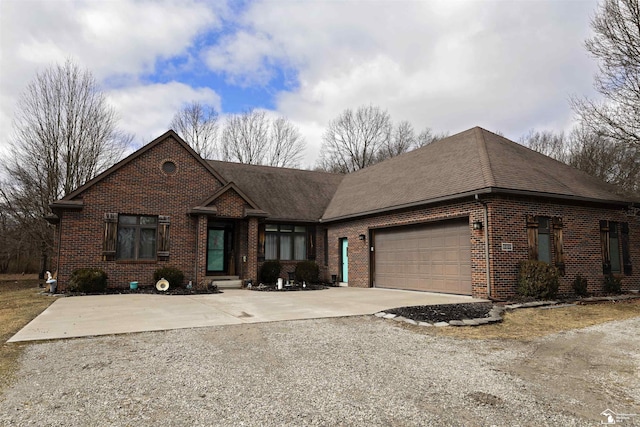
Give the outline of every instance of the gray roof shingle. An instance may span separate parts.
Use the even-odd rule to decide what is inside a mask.
[[[626,201],[630,199],[615,194],[616,188],[578,170],[479,127],[475,127],[418,149],[345,176],[323,215],[325,221],[357,216],[463,196],[471,193],[483,191],[523,192],[536,195],[595,201]]]
[[[344,175],[323,172],[244,164],[209,160],[209,165],[228,181],[236,184],[261,209],[267,212],[270,219],[309,222],[316,222],[321,218]]]

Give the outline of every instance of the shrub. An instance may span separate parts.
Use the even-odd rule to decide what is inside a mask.
[[[295,276],[297,281],[304,281],[308,283],[317,283],[319,279],[319,268],[315,261],[302,261],[297,264],[295,270]]]
[[[575,278],[572,285],[574,291],[576,295],[583,297],[589,296],[588,295],[588,283],[587,279],[578,274]]]
[[[107,286],[107,275],[103,270],[95,268],[84,268],[73,271],[69,279],[68,290],[72,292],[91,293],[105,293]]]
[[[621,280],[612,274],[608,274],[610,275],[605,276],[603,286],[605,293],[610,294],[621,294]]]
[[[171,288],[180,287],[182,286],[184,279],[184,275],[182,271],[177,268],[173,267],[164,267],[158,269],[154,271],[153,275],[153,279],[154,283],[163,278],[168,281]]]
[[[540,261],[525,261],[520,263],[518,282],[518,294],[524,297],[532,297],[538,299],[554,298],[558,292],[559,284],[559,273],[556,267]]]
[[[281,269],[281,265],[279,261],[273,260],[275,261],[265,261],[260,270],[260,281],[264,283],[275,283],[280,276]]]

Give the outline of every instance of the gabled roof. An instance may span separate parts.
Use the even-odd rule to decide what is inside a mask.
[[[311,221],[319,221],[344,175],[323,172],[244,164],[209,160],[209,165],[228,181],[236,184],[242,191],[245,196],[251,200],[262,210],[267,212],[271,220],[282,220],[306,222]]]
[[[598,202],[622,203],[631,201],[614,193],[616,188],[576,169],[484,129],[476,127],[345,176],[323,215],[322,221],[338,220],[407,207],[470,196],[480,193],[511,193]]]
[[[244,209],[244,216],[259,216],[264,217],[268,216],[268,213],[259,208],[259,206],[250,198],[233,182],[229,182],[215,193],[199,205],[192,208],[189,212],[198,214],[205,213],[213,215],[217,214],[217,208],[214,206],[209,206],[214,202],[222,195],[230,191],[235,192],[249,207]]]
[[[169,130],[162,135],[150,142],[127,157],[106,170],[62,198],[61,201],[72,200],[87,189],[104,179],[113,173],[142,155],[167,139],[172,138],[181,146],[186,150],[207,170],[225,186],[226,180],[221,176],[209,165],[207,161],[203,159],[183,140],[173,130]],[[52,204],[62,207],[59,200]]]

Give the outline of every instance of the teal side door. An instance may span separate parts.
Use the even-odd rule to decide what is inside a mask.
[[[341,266],[342,264],[341,273],[341,281],[348,284],[348,241],[346,237],[341,240]]]

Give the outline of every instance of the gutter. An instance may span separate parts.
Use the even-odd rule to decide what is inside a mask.
[[[342,221],[401,210],[416,207],[427,206],[438,203],[473,197],[484,194],[501,194],[522,196],[551,199],[592,203],[608,205],[627,206],[638,203],[633,201],[621,199],[613,200],[602,199],[580,196],[512,189],[497,187],[486,187],[480,189],[424,200],[380,208],[362,212],[357,212],[340,216],[320,219],[320,223],[328,223]]]

